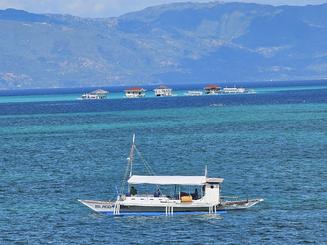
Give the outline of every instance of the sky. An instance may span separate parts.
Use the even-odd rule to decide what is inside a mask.
[[[36,13],[52,13],[69,14],[82,17],[87,17],[98,18],[119,16],[126,13],[143,9],[147,7],[162,4],[177,2],[209,2],[209,0],[157,0],[0,0],[0,9],[13,8],[20,9]],[[297,5],[318,4],[327,3],[327,0],[226,0],[222,2],[253,2],[265,4],[280,5]]]

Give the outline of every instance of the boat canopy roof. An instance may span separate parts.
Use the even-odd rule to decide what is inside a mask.
[[[207,183],[208,183],[207,178],[206,176],[148,176],[134,175],[129,178],[128,183],[131,184],[144,184],[165,185],[203,185]],[[223,179],[218,178],[214,179],[218,182],[215,183],[219,183],[223,182]]]

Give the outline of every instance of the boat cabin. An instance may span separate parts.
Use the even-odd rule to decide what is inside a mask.
[[[125,90],[125,96],[128,98],[137,98],[144,97],[145,95],[146,90],[142,88],[136,87],[132,88],[130,88]]]
[[[208,178],[205,176],[150,176],[132,175],[127,182],[132,189],[126,194],[123,198],[125,202],[140,203],[149,203],[153,204],[154,203],[171,202],[183,204],[187,203],[188,205],[195,204],[209,205],[211,206],[220,204],[220,185],[223,181],[223,178]],[[155,185],[157,186],[153,194],[139,194],[136,190],[138,189],[134,186],[141,185],[146,185],[144,184]],[[177,185],[179,190],[172,195],[166,195],[161,192],[160,186],[166,186],[168,185],[173,185],[176,189]],[[180,188],[182,186],[195,186],[196,188],[190,192],[182,192]]]
[[[221,92],[221,87],[217,86],[219,85],[210,84],[212,85],[207,85],[204,89],[205,94],[211,95],[212,94],[217,94]]]
[[[81,98],[87,100],[106,99],[107,95],[110,92],[100,89],[93,91],[89,93],[86,93],[81,96]]]
[[[159,86],[158,88],[154,89],[155,96],[172,96],[172,89],[167,87],[168,86]]]

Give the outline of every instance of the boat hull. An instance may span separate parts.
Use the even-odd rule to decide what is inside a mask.
[[[154,215],[189,214],[221,213],[225,211],[234,210],[240,210],[249,208],[264,200],[262,199],[250,199],[252,200],[229,201],[225,201],[218,205],[212,206],[194,206],[190,204],[175,205],[177,204],[170,205],[164,204],[160,206],[128,205],[119,205],[119,209],[118,213],[114,203],[116,202],[108,201],[78,200],[82,203],[94,211],[99,213],[103,213],[113,215],[142,215]]]

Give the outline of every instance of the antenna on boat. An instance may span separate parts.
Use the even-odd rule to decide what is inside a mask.
[[[133,134],[132,143],[130,154],[128,160],[128,165],[130,165],[130,170],[129,177],[133,176],[132,175],[132,168],[134,155],[135,141],[135,134]]]
[[[207,177],[207,165],[205,165],[205,177]]]

